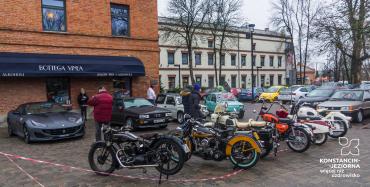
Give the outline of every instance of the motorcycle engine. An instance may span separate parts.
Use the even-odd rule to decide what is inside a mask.
[[[203,158],[208,160],[212,159],[217,161],[221,161],[224,160],[225,156],[225,154],[221,151],[219,149],[219,143],[216,139],[212,138],[202,138],[204,139],[199,139],[197,140],[198,148],[198,153],[200,153],[203,157]]]
[[[128,166],[133,165],[135,162],[137,158],[136,158],[137,156],[136,155],[137,149],[135,144],[127,143],[123,144],[121,144],[122,148],[123,149],[119,149],[117,152],[118,157],[123,165]]]

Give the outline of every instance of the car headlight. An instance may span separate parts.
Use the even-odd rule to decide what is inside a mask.
[[[352,109],[352,107],[350,106],[345,106],[340,108],[342,109],[340,110],[347,111],[351,111]]]
[[[326,107],[320,106],[318,106],[317,109],[322,110],[326,110]]]
[[[82,118],[80,118],[76,120],[77,125],[78,124],[83,123],[83,122]]]
[[[169,117],[173,115],[170,113],[166,113],[166,117]]]
[[[33,126],[38,127],[42,127],[43,128],[48,126],[46,125],[32,120],[31,123]]]
[[[139,118],[142,119],[148,119],[149,117],[149,115],[139,115]]]
[[[74,117],[70,117],[67,119],[71,122],[73,122],[79,124],[83,122],[82,118],[80,117],[78,118]]]

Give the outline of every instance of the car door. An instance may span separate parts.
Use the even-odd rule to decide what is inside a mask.
[[[307,88],[303,87],[299,89],[300,94],[299,92],[300,96],[298,97],[306,97],[308,93],[309,92]]]
[[[165,108],[170,111],[171,111],[172,115],[172,116],[176,116],[177,112],[175,97],[173,96],[167,96],[166,101]]]
[[[367,91],[364,91],[364,93],[362,105],[363,111],[365,116],[366,114],[366,116],[370,115],[370,93],[367,89]]]
[[[111,121],[114,123],[123,124],[124,122],[124,108],[123,99],[119,98],[115,98],[113,102],[112,119]]]
[[[9,123],[11,124],[13,132],[17,134],[23,133],[23,122],[22,124],[23,120],[22,114],[23,116],[25,113],[24,109],[24,105],[22,105],[15,110],[10,113],[9,112],[8,120],[9,118]]]

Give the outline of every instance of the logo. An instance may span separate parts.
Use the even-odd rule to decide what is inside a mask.
[[[358,156],[360,155],[359,146],[359,139],[351,139],[349,142],[349,139],[345,137],[339,137],[339,145],[341,145],[342,146],[341,151],[341,155],[344,156],[351,155]]]

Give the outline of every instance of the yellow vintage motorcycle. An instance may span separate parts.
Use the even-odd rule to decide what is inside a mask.
[[[186,156],[187,161],[194,154],[206,160],[222,161],[228,157],[229,159],[236,168],[247,169],[256,165],[260,157],[261,150],[261,146],[258,140],[259,138],[257,133],[253,133],[249,131],[236,131],[232,126],[225,130],[209,127],[205,127],[201,121],[193,119],[187,114],[185,116],[185,122],[175,130],[170,132],[172,136],[175,135],[184,141],[190,151]]]

